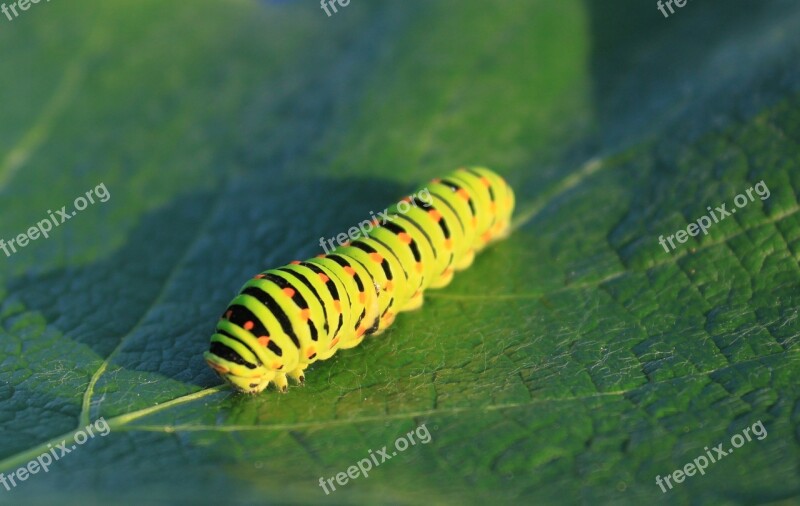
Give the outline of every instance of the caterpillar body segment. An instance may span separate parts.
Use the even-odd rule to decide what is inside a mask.
[[[222,315],[211,338],[211,346],[204,356],[209,366],[236,389],[248,393],[260,393],[272,383],[281,391],[287,391],[289,378],[300,383],[304,382],[306,368],[318,360],[328,359],[339,350],[355,347],[367,336],[380,334],[393,323],[398,313],[418,309],[423,303],[425,289],[446,287],[455,273],[472,265],[475,254],[492,242],[504,238],[509,234],[514,202],[513,190],[499,175],[485,168],[473,167],[459,169],[389,207],[383,224],[375,219],[367,236],[359,237],[325,255],[262,272],[247,282]]]

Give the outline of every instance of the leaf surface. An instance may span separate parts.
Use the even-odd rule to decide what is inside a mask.
[[[312,2],[94,1],[35,4],[11,23],[0,18],[0,238],[10,240],[102,182],[111,195],[0,262],[0,471],[10,474],[101,417],[110,423],[110,435],[91,439],[41,473],[0,494],[0,503],[300,503],[642,503],[649,500],[740,505],[798,496],[798,329],[800,140],[800,7],[791,2],[688,4],[666,20],[650,3],[564,0],[557,2],[410,1],[375,4],[353,2],[329,18]],[[484,252],[445,289],[428,292],[423,309],[401,315],[391,330],[308,370],[306,386],[249,397],[225,389],[201,359],[217,317],[245,280],[256,272],[319,253],[320,237],[333,237],[427,180],[465,164],[487,165],[505,176],[517,192],[515,234]],[[655,482],[760,420],[768,432],[664,493]],[[327,496],[318,483],[347,469],[424,424],[431,435]],[[667,253],[658,243],[722,204],[738,211]],[[737,208],[733,200],[762,181],[771,193]]]

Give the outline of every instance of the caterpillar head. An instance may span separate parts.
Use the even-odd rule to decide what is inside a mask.
[[[224,380],[237,390],[244,393],[256,394],[266,389],[275,376],[275,372],[266,368],[250,350],[239,342],[227,336],[219,334],[214,334],[209,351],[205,352],[204,357],[209,366]]]

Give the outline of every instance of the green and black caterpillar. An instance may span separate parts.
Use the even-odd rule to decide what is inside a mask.
[[[325,255],[262,272],[246,283],[224,312],[211,339],[210,350],[204,355],[208,365],[236,389],[248,393],[260,393],[272,382],[283,392],[287,391],[289,377],[303,384],[305,369],[314,362],[330,358],[337,350],[355,347],[368,335],[377,335],[392,324],[398,312],[418,309],[422,304],[425,289],[445,287],[455,272],[470,267],[476,253],[492,242],[508,236],[514,201],[513,189],[499,176],[487,168],[460,168],[442,179],[434,179],[426,188],[430,198],[407,197],[389,208],[382,221],[374,220],[368,236],[356,238]]]

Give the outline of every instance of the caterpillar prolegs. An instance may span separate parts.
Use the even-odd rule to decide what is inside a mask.
[[[487,168],[460,168],[444,178],[432,180],[423,190],[431,198],[407,197],[389,208],[381,220],[373,220],[371,231],[335,249],[328,254],[262,272],[247,282],[225,311],[212,337],[210,349],[204,356],[209,366],[236,389],[248,393],[260,393],[271,383],[285,393],[289,377],[303,384],[305,369],[314,362],[330,358],[337,350],[355,347],[367,336],[379,334],[393,322],[397,313],[420,308],[425,289],[445,287],[451,280],[454,272],[471,266],[475,254],[491,242],[507,236],[514,204],[513,191],[501,177]]]

